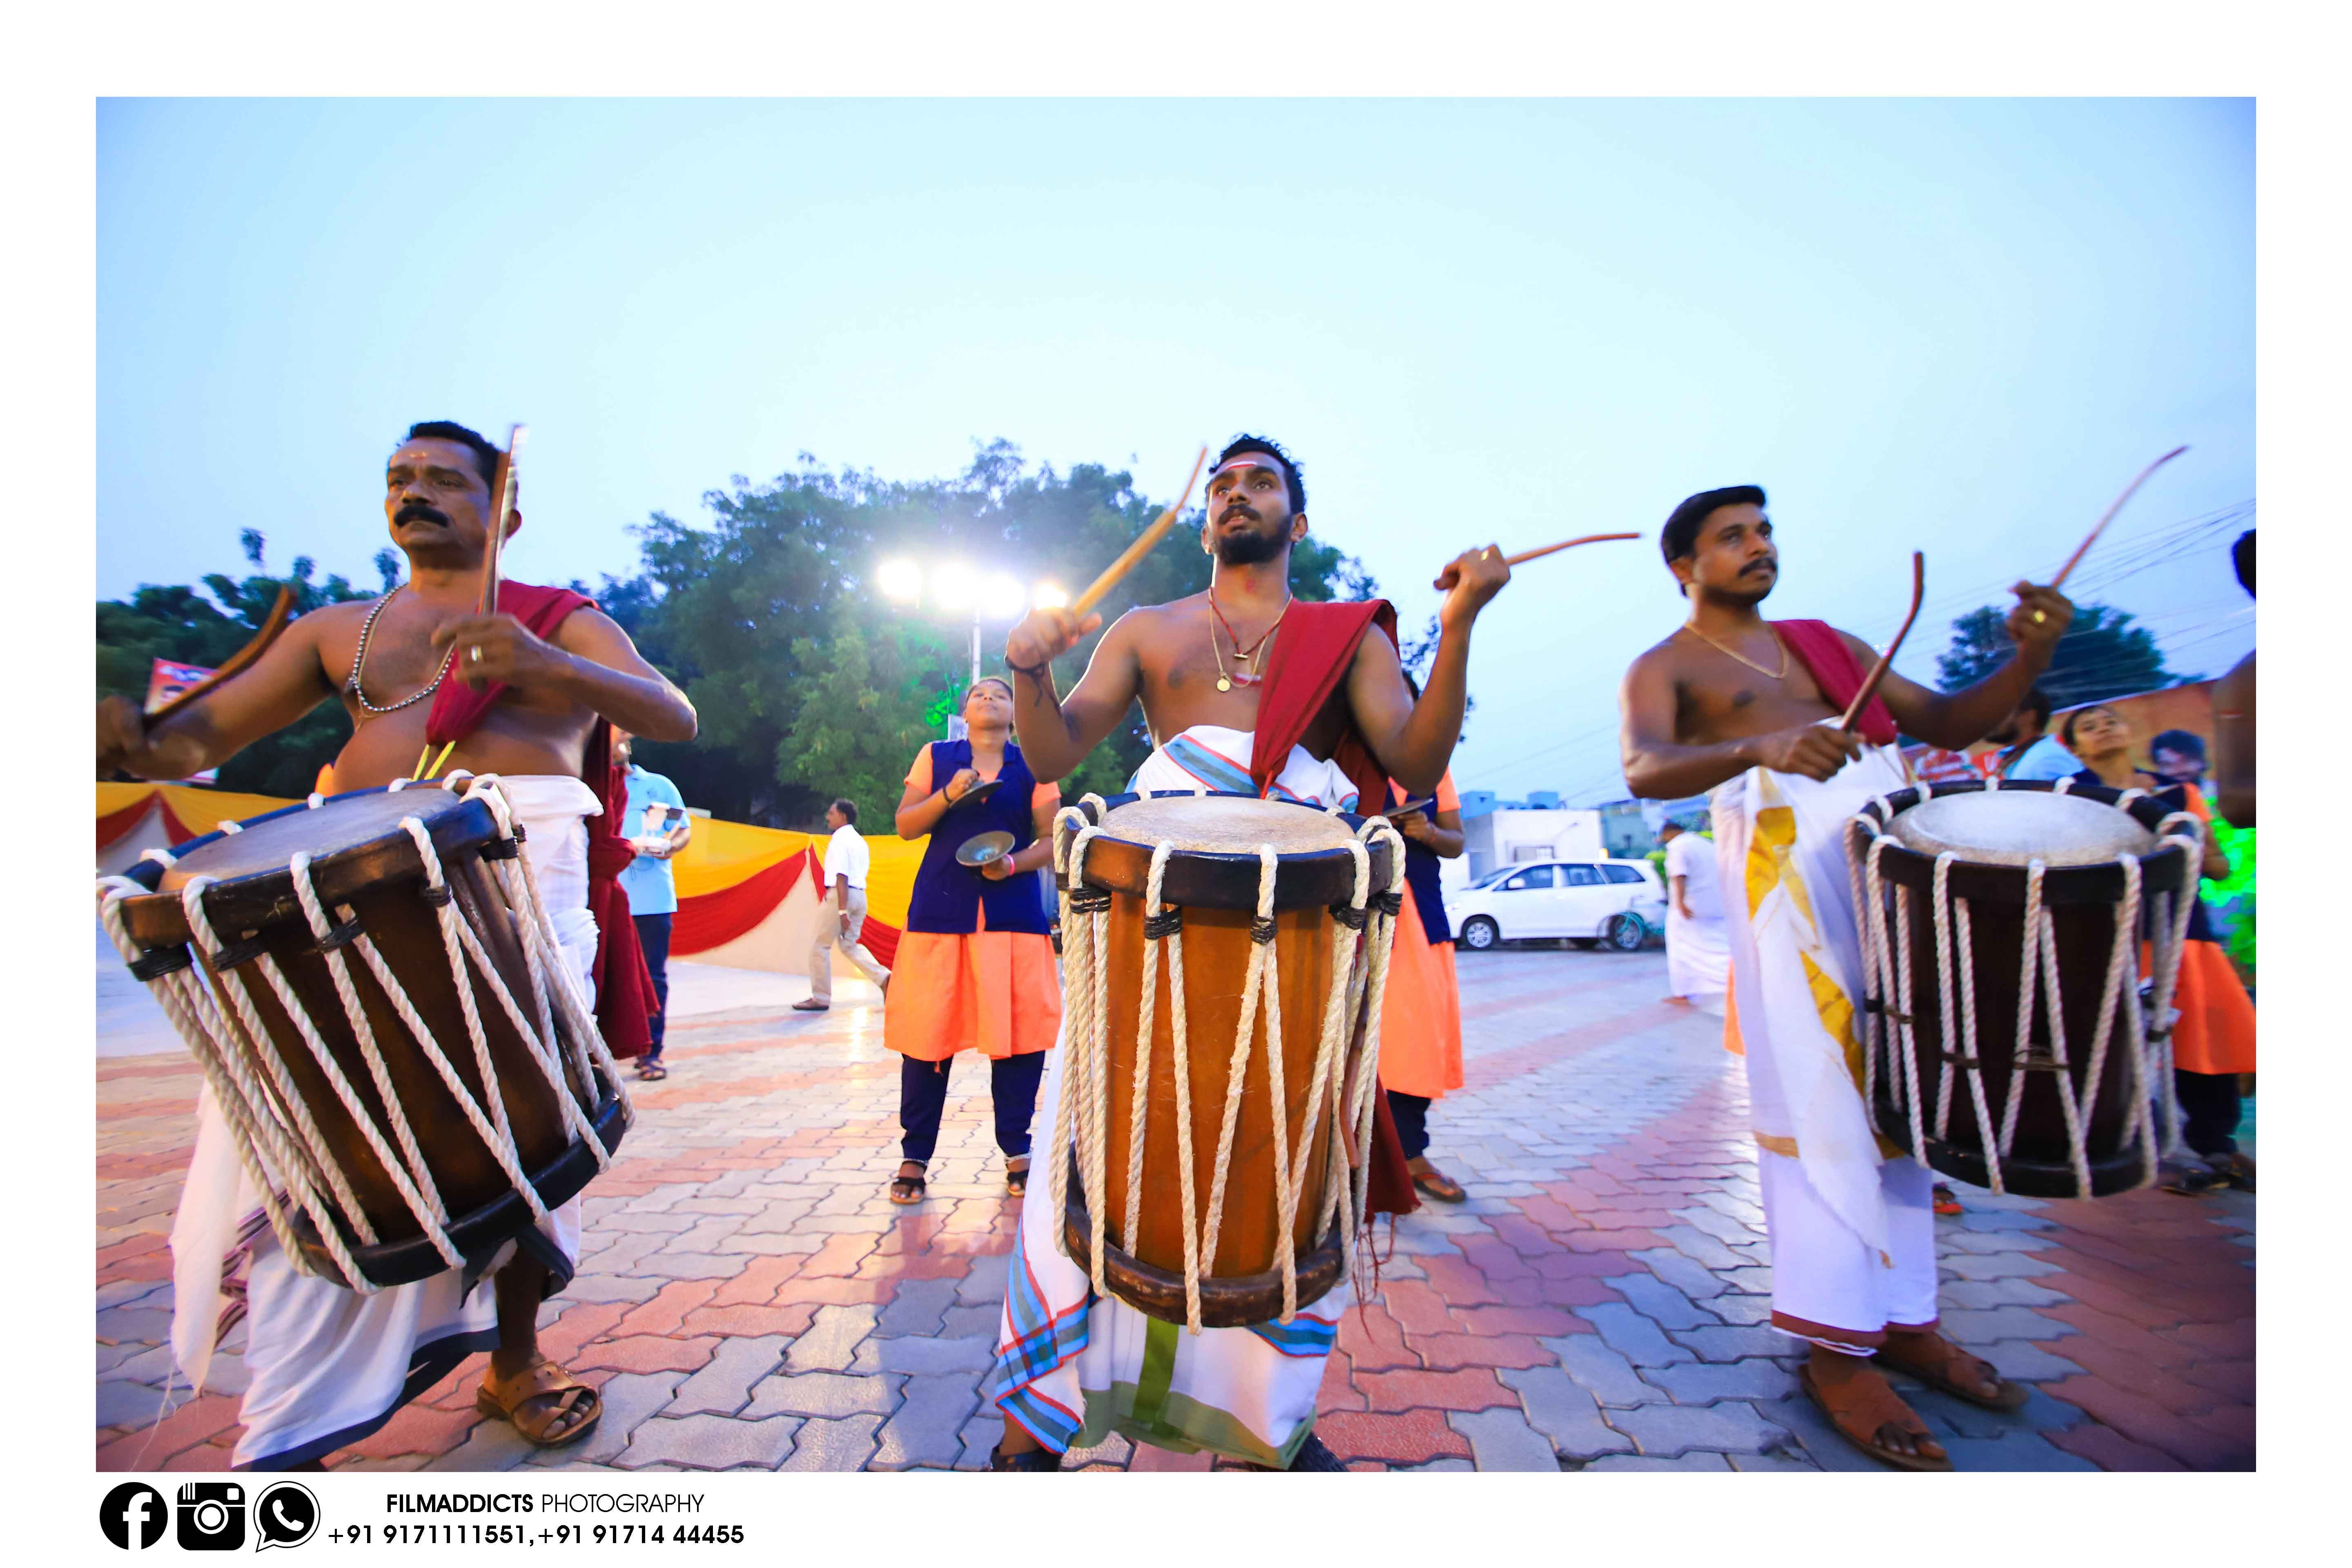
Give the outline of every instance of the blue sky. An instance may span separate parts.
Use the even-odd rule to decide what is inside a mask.
[[[594,102],[106,101],[98,112],[98,590],[235,567],[238,528],[371,582],[382,457],[410,419],[533,426],[516,575],[546,579],[632,569],[630,527],[656,509],[693,519],[704,489],[783,468],[799,451],[907,479],[956,471],[980,439],[1004,436],[1035,459],[1130,464],[1149,492],[1172,490],[1199,445],[1249,427],[1277,435],[1305,462],[1317,531],[1363,558],[1412,626],[1435,608],[1428,579],[1459,548],[1657,524],[1690,490],[1748,480],[1769,487],[1785,559],[1775,614],[1821,616],[1874,638],[1900,619],[1910,549],[1927,551],[1930,604],[1903,668],[1927,678],[1948,620],[2022,574],[2045,579],[2130,476],[2172,445],[2193,446],[2144,489],[2090,564],[2253,495],[2253,109],[2246,100]],[[1479,706],[1454,768],[1463,787],[1614,795],[1617,677],[1681,612],[1648,542],[1586,549],[1528,567],[1480,623],[1471,673]],[[2179,667],[2216,674],[2252,643],[2252,617],[2227,571],[2226,536],[2099,591],[2159,629]]]

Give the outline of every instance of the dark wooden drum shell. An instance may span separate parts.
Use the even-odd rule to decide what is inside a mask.
[[[1267,1322],[1283,1311],[1273,1091],[1265,1047],[1266,1009],[1279,1008],[1285,1082],[1284,1115],[1294,1160],[1299,1159],[1339,929],[1331,909],[1353,895],[1354,858],[1344,849],[1285,855],[1277,861],[1275,923],[1276,988],[1260,1000],[1230,1162],[1216,1257],[1202,1279],[1203,1327]],[[1115,823],[1087,847],[1084,885],[1111,897],[1108,923],[1109,1102],[1106,1123],[1106,1285],[1147,1315],[1184,1321],[1184,1207],[1181,1176],[1170,965],[1164,951],[1159,966],[1146,1100],[1140,1224],[1136,1237],[1124,1236],[1145,943],[1145,886],[1153,846],[1109,837]],[[1260,864],[1254,852],[1180,851],[1171,857],[1162,882],[1163,902],[1181,909],[1194,1193],[1202,1214],[1208,1205],[1250,959]],[[1316,1232],[1334,1145],[1328,1086],[1311,1144],[1304,1150],[1307,1173],[1292,1232],[1301,1307],[1327,1293],[1340,1279],[1338,1237]],[[1085,1257],[1091,1239],[1083,1188],[1073,1180],[1066,1225],[1079,1231],[1072,1256]],[[1392,873],[1386,844],[1372,844],[1370,885],[1377,895]],[[1344,1077],[1364,1050],[1360,1027],[1347,1043],[1336,1068]],[[1336,817],[1350,835],[1363,818]],[[1136,798],[1123,795],[1105,804],[1107,813]]]
[[[425,901],[424,863],[399,818],[415,815],[429,832],[457,914],[470,927],[526,1020],[537,1016],[520,931],[487,858],[520,850],[499,836],[488,806],[434,786],[357,792],[255,819],[240,834],[211,834],[174,847],[172,868],[143,862],[131,876],[157,891],[123,900],[124,924],[152,963],[192,943],[180,890],[195,876],[219,879],[201,895],[225,962],[196,953],[224,1013],[235,1013],[232,986],[251,1002],[275,1055],[338,1163],[378,1242],[366,1247],[348,1226],[343,1237],[370,1281],[387,1286],[425,1278],[447,1267],[313,1056],[266,975],[263,954],[278,963],[300,1008],[366,1110],[396,1152],[382,1100],[328,966],[300,907],[288,860],[305,848],[331,921],[347,905],[477,1104],[485,1089],[435,907]],[[453,1220],[459,1249],[477,1260],[532,1222],[528,1207],[432,1062],[418,1047],[355,943],[341,948],[355,993],[434,1184]],[[529,1042],[468,959],[464,968],[522,1169],[549,1205],[573,1196],[598,1168],[593,1152],[574,1135]],[[588,1113],[607,1150],[618,1146],[629,1112],[612,1085],[583,1082],[570,1058],[569,1025],[556,1013],[566,1089]],[[320,1273],[339,1274],[328,1250],[313,1237],[303,1249]],[[276,1104],[279,1121],[293,1126],[286,1106]]]
[[[1966,973],[1960,969],[1957,918],[1948,919],[1952,1024],[1948,1037],[1934,905],[1935,858],[1901,846],[1890,836],[1879,858],[1889,942],[1898,940],[1897,908],[1908,918],[1909,994],[1887,1004],[1880,973],[1870,972],[1866,1009],[1874,1078],[1872,1110],[1880,1133],[1943,1174],[1989,1187],[1997,1163],[2004,1191],[2026,1197],[2083,1196],[2059,1085],[2062,1072],[2074,1087],[2094,1197],[2144,1185],[2150,1161],[2141,1132],[2143,1100],[2155,1091],[2141,1068],[2145,1042],[2121,997],[2115,1005],[2096,1083],[2089,1074],[2125,887],[2125,875],[2115,862],[2046,869],[2042,890],[2056,957],[2066,1063],[2062,1068],[2052,1055],[2053,1013],[2047,982],[2039,978],[2029,1024],[2016,1134],[2006,1158],[1997,1149],[2017,1051],[2017,1017],[2025,983],[2024,948],[2028,868],[1956,858],[1947,876],[1950,900],[1967,901],[1970,931]],[[2179,896],[2189,877],[2187,854],[2162,846],[2140,858],[2142,928],[2125,958],[2126,985],[2138,987],[2140,939],[2150,930],[2148,915]],[[1980,1126],[1966,1073],[1963,1003],[1974,1005],[1976,1046],[1991,1127]],[[1915,1149],[1905,1089],[1904,1014],[1909,1016],[1925,1147]],[[1864,809],[1868,819],[1887,824],[1918,803],[1921,792],[1908,789]],[[2142,798],[2125,808],[2153,834],[2167,813],[2162,805]],[[1941,1137],[1936,1127],[1939,1089],[1948,1060],[1955,1068],[1948,1119]],[[2073,795],[2115,805],[2121,792],[2076,786]],[[2048,793],[2050,785],[2003,784],[2000,796]],[[1981,784],[1935,785],[1934,797],[1981,791]],[[1870,837],[1858,828],[1848,841],[1851,855],[1866,854]]]

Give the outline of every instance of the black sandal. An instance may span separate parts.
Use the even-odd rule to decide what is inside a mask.
[[[1008,1161],[1006,1172],[1006,1186],[1009,1194],[1016,1197],[1024,1195],[1030,1166],[1029,1156],[1022,1156],[1020,1163],[1016,1165]]]
[[[923,1167],[919,1167],[916,1174],[909,1176],[904,1173],[904,1166],[917,1163],[911,1161],[902,1162],[902,1173],[890,1183],[888,1195],[892,1203],[900,1205],[911,1205],[921,1202],[925,1194],[926,1184]]]
[[[668,1077],[667,1068],[656,1058],[647,1058],[640,1059],[635,1076],[642,1081],[658,1081]]]
[[[1042,1447],[1017,1454],[1006,1454],[1000,1447],[991,1450],[988,1468],[992,1471],[1055,1472],[1061,1468],[1061,1455]]]

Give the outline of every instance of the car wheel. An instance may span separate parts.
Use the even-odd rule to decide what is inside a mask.
[[[1500,939],[1499,929],[1492,919],[1478,915],[1465,921],[1463,927],[1461,939],[1464,945],[1473,951],[1488,951],[1498,945]]]
[[[1611,947],[1619,952],[1629,952],[1639,951],[1647,941],[1647,929],[1638,917],[1624,913],[1612,920],[1606,932],[1606,938]]]
[[[1570,938],[1565,940],[1570,947],[1582,951],[1591,951],[1599,945],[1599,938]]]

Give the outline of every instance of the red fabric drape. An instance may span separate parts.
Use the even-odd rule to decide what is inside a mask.
[[[1376,626],[1393,644],[1397,641],[1395,611],[1385,600],[1320,604],[1294,603],[1286,613],[1269,657],[1252,751],[1252,779],[1261,796],[1265,794],[1290,753],[1339,687],[1364,636]],[[1370,1165],[1369,1212],[1399,1215],[1413,1212],[1419,1203],[1385,1094],[1376,1094],[1373,1146]],[[1364,809],[1375,810],[1389,798],[1390,780],[1351,721],[1333,755],[1355,786]]]
[[[1822,620],[1782,620],[1770,623],[1790,652],[1812,676],[1825,699],[1842,712],[1867,678],[1868,670],[1859,662],[1841,634]],[[1881,698],[1874,694],[1857,720],[1856,731],[1869,745],[1893,744],[1898,738],[1897,725]]]
[[[651,1044],[649,1019],[656,1008],[654,991],[619,876],[636,856],[621,834],[626,797],[625,778],[611,759],[612,725],[600,718],[591,731],[581,776],[604,805],[603,815],[588,822],[589,907],[600,933],[593,966],[598,1026],[614,1057],[641,1055]],[[444,682],[428,714],[427,744],[436,751],[471,733],[508,687],[494,680],[477,692],[460,679]],[[533,635],[546,640],[574,610],[593,607],[593,601],[570,589],[507,582],[498,584],[498,609],[519,619]]]
[[[680,898],[673,920],[670,952],[679,956],[709,951],[749,933],[788,896],[810,864],[804,849],[789,856],[734,885],[710,893]]]
[[[145,795],[118,811],[99,816],[96,825],[96,847],[102,854],[108,847],[130,834],[162,800],[161,792],[157,791]]]

